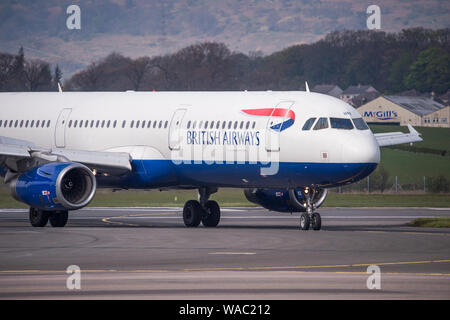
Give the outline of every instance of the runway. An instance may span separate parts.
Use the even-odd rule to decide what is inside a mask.
[[[71,214],[66,228],[31,228],[26,210],[0,209],[0,299],[187,299],[450,299],[450,229],[410,228],[405,224],[418,217],[450,216],[450,208],[321,208],[322,231],[299,231],[299,215],[269,212],[260,208],[222,208],[222,218],[218,228],[184,228],[180,208],[87,208]],[[367,286],[367,267],[377,265],[381,272],[381,288],[370,290]],[[69,275],[65,270],[72,265],[79,266],[81,289],[68,290],[66,284]]]

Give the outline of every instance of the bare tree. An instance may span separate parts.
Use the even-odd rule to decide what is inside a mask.
[[[140,88],[144,78],[146,74],[151,66],[150,62],[150,58],[146,57],[141,57],[134,60],[132,60],[129,64],[126,70],[126,75],[132,84],[135,91],[138,91]]]
[[[27,90],[31,91],[44,90],[48,90],[51,86],[52,77],[49,64],[45,62],[38,60],[31,60],[25,61],[24,68],[24,73],[25,85]]]
[[[86,69],[79,72],[74,75],[71,80],[71,84],[74,88],[76,90],[90,91],[94,91],[99,90],[100,86],[100,80],[104,73],[104,65],[94,62],[89,65]]]

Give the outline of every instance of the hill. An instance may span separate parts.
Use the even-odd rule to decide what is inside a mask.
[[[129,57],[150,56],[174,52],[190,44],[206,41],[224,42],[232,51],[271,53],[296,44],[313,43],[331,31],[347,29],[351,30],[366,29],[366,10],[370,3],[350,0],[247,0],[127,0],[65,1],[54,0],[40,1],[34,0],[28,1],[4,0],[0,3],[0,50],[15,53],[21,45],[25,48],[27,56],[38,58],[63,67],[65,77],[116,50]],[[397,32],[405,28],[420,27],[436,29],[449,27],[450,2],[437,0],[412,0],[408,1],[385,0],[377,2],[381,9],[381,31]],[[75,2],[81,8],[81,30],[70,30],[66,29],[67,7]]]

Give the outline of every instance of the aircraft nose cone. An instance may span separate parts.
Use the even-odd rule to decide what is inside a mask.
[[[359,136],[344,144],[343,149],[343,158],[347,163],[376,164],[380,163],[380,151],[379,146],[375,138],[371,135],[365,136]]]

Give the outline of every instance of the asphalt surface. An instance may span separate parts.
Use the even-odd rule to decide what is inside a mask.
[[[322,231],[299,231],[299,216],[271,212],[258,208],[222,208],[222,219],[218,228],[186,228],[183,223],[180,208],[88,208],[71,214],[66,228],[33,228],[29,224],[26,210],[0,209],[0,299],[208,299],[450,299],[450,229],[411,228],[405,224],[418,217],[450,216],[450,208],[321,208]],[[80,289],[67,289],[67,282],[70,275],[66,271],[71,264],[80,267]],[[380,268],[380,289],[368,290],[367,281],[372,274],[366,271],[371,264]]]

